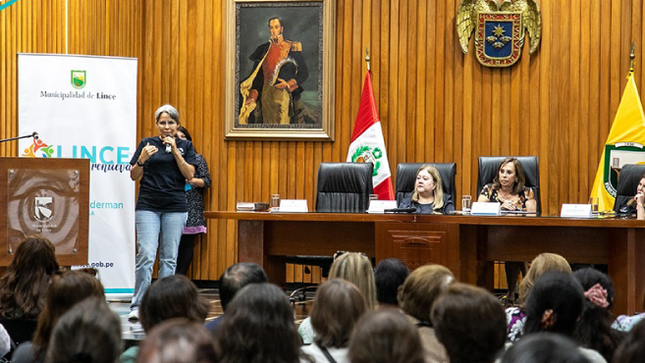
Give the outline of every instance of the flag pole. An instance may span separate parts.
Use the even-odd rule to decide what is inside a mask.
[[[370,59],[368,47],[366,47],[366,55],[365,59],[367,66],[367,71],[370,72],[371,72],[370,65]]]

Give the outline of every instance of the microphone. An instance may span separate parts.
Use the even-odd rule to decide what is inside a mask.
[[[39,138],[39,137],[38,133],[34,131],[31,136],[34,138],[32,139],[38,140]]]
[[[386,209],[385,208],[384,213],[412,213],[416,212],[417,208],[413,207],[408,207],[410,208],[398,208]]]
[[[165,153],[171,153],[172,149],[171,145],[170,144],[166,144],[165,147]]]

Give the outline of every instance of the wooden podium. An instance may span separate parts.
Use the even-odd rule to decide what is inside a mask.
[[[88,264],[89,185],[89,159],[25,158],[6,157],[0,159],[0,266],[6,266],[11,262],[17,246],[26,236],[39,235],[47,238],[55,245],[57,260],[61,266],[82,265]]]

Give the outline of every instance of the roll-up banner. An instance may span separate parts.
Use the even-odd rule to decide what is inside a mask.
[[[38,139],[32,138],[20,140],[18,152],[20,157],[53,158],[86,158],[90,160],[90,202],[88,267],[96,267],[109,298],[129,298],[133,294],[135,258],[134,207],[135,184],[129,177],[130,166],[129,161],[136,146],[137,59],[127,58],[49,54],[18,54],[18,114],[19,136],[38,132]]]

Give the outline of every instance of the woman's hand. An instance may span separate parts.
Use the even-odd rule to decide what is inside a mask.
[[[170,145],[173,152],[176,150],[176,141],[174,137],[170,136],[167,136],[162,140],[164,145]]]
[[[520,209],[510,200],[502,200],[503,202],[500,209],[510,211],[516,211]]]
[[[148,143],[147,144],[142,150],[141,154],[139,158],[139,162],[144,163],[154,154],[158,151],[157,147]]]

